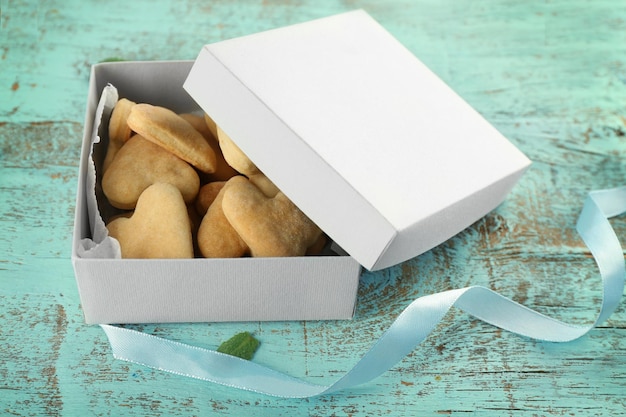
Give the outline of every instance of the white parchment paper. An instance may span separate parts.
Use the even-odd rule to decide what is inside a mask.
[[[89,160],[87,166],[87,171],[84,191],[86,196],[88,215],[92,238],[82,239],[77,250],[77,255],[82,258],[121,258],[121,250],[118,241],[108,235],[108,231],[100,211],[97,194],[99,187],[97,177],[98,172],[94,150],[97,144],[101,144],[105,134],[108,140],[108,121],[114,107],[118,100],[118,91],[114,86],[109,84],[104,88],[96,110],[93,130],[91,135]]]

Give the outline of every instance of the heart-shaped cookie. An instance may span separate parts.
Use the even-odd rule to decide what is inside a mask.
[[[213,137],[217,138],[218,134],[217,133],[217,127],[216,123],[208,114],[204,113],[204,120],[208,128],[211,132],[213,136]]]
[[[107,170],[119,150],[131,136],[132,132],[127,123],[127,119],[131,109],[136,103],[124,98],[120,98],[117,102],[114,107],[109,121],[108,132],[109,139],[106,156],[103,165],[103,173]]]
[[[216,134],[211,129],[207,124],[204,117],[191,113],[184,113],[179,115],[182,118],[190,124],[200,133],[201,133],[213,150],[216,157],[215,168],[214,172],[206,174],[201,174],[203,182],[226,181],[239,173],[227,163],[219,146]]]
[[[199,215],[204,216],[208,210],[215,200],[217,196],[222,189],[226,183],[226,181],[216,181],[205,184],[201,186],[195,201],[195,209]]]
[[[130,217],[118,217],[107,225],[109,235],[117,239],[120,245],[123,258],[194,258],[191,228],[186,205],[179,190],[175,187],[166,183],[157,183],[148,187],[141,195],[137,203],[135,211]]]
[[[244,176],[237,176],[232,178],[224,184],[205,214],[198,230],[197,237],[198,246],[202,255],[207,258],[234,258],[243,256],[249,254],[249,248],[226,218],[222,208],[222,204],[225,191],[234,184],[241,182],[249,182]]]
[[[251,255],[261,257],[304,256],[308,248],[315,244],[322,232],[302,211],[281,192],[277,193],[275,197],[269,198],[253,184],[248,181],[238,181],[225,188],[222,203],[222,208],[225,216],[244,242],[249,246]]]
[[[258,168],[219,126],[217,126],[217,136],[220,148],[226,162],[233,168],[240,173],[249,176],[256,174],[260,172]]]
[[[166,108],[145,103],[141,103],[133,106],[128,117],[128,124],[132,130],[143,136],[150,141],[163,147],[185,161],[202,171],[208,173],[214,172],[216,168],[216,156],[214,151],[203,136],[186,121],[177,114]]]
[[[260,190],[268,197],[273,197],[277,195],[280,190],[278,188],[269,178],[259,171],[259,173],[255,174],[249,176],[249,181],[253,184]]]
[[[133,209],[141,193],[150,185],[159,182],[169,183],[177,187],[183,196],[185,202],[191,203],[198,193],[200,181],[197,172],[187,163],[163,148],[145,139],[139,135],[135,135],[124,144],[103,176],[102,183],[103,191],[113,206],[122,209]]]
[[[205,122],[204,117],[193,113],[182,113],[178,115],[189,123],[193,127],[207,139],[211,138],[217,141],[217,136],[213,134],[209,127]]]

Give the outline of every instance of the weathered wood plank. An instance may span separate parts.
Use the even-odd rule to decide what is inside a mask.
[[[418,258],[377,273],[365,273],[361,281],[357,311],[354,321],[330,322],[177,324],[132,326],[157,335],[210,348],[243,329],[253,332],[263,343],[254,360],[316,383],[331,383],[349,369],[410,301],[421,295],[474,284],[485,285],[546,314],[572,323],[585,324],[594,320],[601,294],[599,277],[593,260],[573,229],[583,198],[588,190],[623,185],[626,170],[626,3],[612,0],[538,1],[489,0],[472,2],[440,1],[309,0],[133,2],[112,0],[105,3],[74,1],[5,1],[0,4],[0,415],[113,415],[117,416],[228,415],[316,416],[447,415],[479,414],[500,416],[571,415],[584,416],[623,415],[626,408],[626,312],[623,303],[609,321],[580,340],[566,344],[541,343],[506,333],[453,310],[422,345],[393,369],[366,386],[333,395],[306,400],[274,399],[155,371],[113,360],[104,335],[98,327],[84,325],[69,256],[80,141],[90,65],[111,56],[129,59],[194,59],[202,44],[361,7],[367,10],[519,147],[535,162],[503,206],[449,241]],[[611,222],[622,240],[626,242],[626,218]]]

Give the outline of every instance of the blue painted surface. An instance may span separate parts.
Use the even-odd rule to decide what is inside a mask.
[[[307,400],[278,400],[154,371],[113,360],[101,329],[84,324],[69,258],[79,153],[90,64],[112,57],[139,60],[194,59],[202,44],[363,7],[531,158],[535,164],[502,206],[451,240],[421,256],[398,266],[362,276],[355,320],[338,322],[179,324],[133,326],[147,332],[213,349],[235,333],[248,329],[263,343],[254,360],[313,382],[330,383],[349,369],[406,305],[420,295],[476,284],[485,285],[546,314],[574,323],[588,323],[595,317],[600,300],[600,280],[592,259],[576,235],[574,226],[583,198],[588,190],[623,185],[626,171],[626,2],[613,0],[585,1],[372,1],[160,1],[0,1],[0,415],[307,415],[311,416],[454,415],[532,416],[537,415],[626,415],[626,311],[622,305],[606,324],[582,339],[568,344],[541,343],[508,334],[453,310],[423,345],[390,371],[366,386],[331,396]],[[622,217],[611,222],[622,241],[626,241],[626,221]]]

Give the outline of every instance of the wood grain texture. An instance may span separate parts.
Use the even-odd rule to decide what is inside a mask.
[[[567,344],[542,343],[506,333],[453,310],[423,344],[390,371],[363,387],[307,401],[274,399],[167,374],[113,360],[101,329],[84,324],[69,258],[79,154],[90,64],[112,57],[136,60],[194,59],[203,44],[363,7],[533,160],[534,164],[503,205],[452,239],[418,258],[376,273],[364,273],[360,284],[358,309],[353,321],[144,325],[131,327],[175,340],[212,348],[239,331],[251,331],[262,343],[254,360],[313,382],[330,383],[347,371],[410,301],[422,295],[473,284],[488,286],[534,309],[571,323],[590,323],[597,313],[601,295],[599,276],[592,258],[573,229],[584,196],[589,190],[623,185],[626,169],[626,2],[611,0],[584,1],[445,0],[389,1],[360,0],[130,1],[0,1],[0,415],[17,416],[95,415],[100,416],[257,415],[285,416],[480,415],[497,416],[626,415],[626,310],[622,304],[608,321],[581,339]],[[623,243],[626,239],[626,218],[611,221]]]

